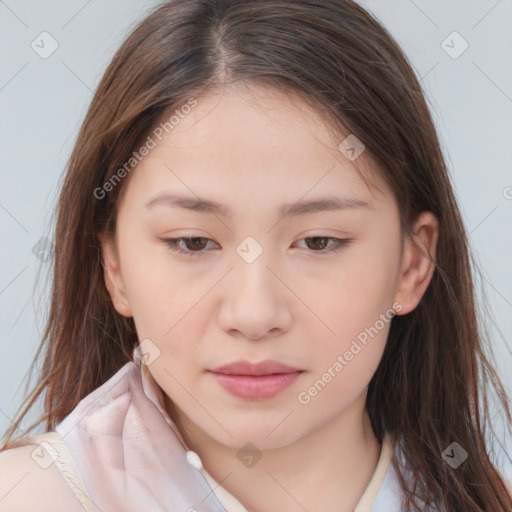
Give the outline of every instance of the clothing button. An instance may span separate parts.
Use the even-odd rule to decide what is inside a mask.
[[[186,455],[188,463],[190,464],[197,469],[202,469],[202,463],[200,458],[199,458],[198,454],[192,451],[187,451]]]

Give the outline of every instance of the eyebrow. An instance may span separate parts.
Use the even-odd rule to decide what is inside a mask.
[[[311,200],[301,200],[295,203],[289,203],[281,205],[278,210],[278,214],[282,217],[287,216],[298,216],[325,211],[355,209],[359,208],[374,209],[370,203],[356,198],[340,198],[336,196],[329,196]],[[187,196],[183,196],[175,194],[164,193],[151,198],[145,206],[149,208],[159,205],[171,207],[176,207],[201,213],[218,214],[228,218],[232,217],[233,213],[228,207],[215,201],[203,198]]]

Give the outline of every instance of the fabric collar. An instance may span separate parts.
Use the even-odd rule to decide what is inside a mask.
[[[135,356],[104,384],[82,399],[72,412],[54,428],[66,443],[88,495],[101,512],[122,512],[146,510],[197,512],[227,512],[213,489],[215,489],[228,509],[246,512],[242,504],[216,482],[204,469],[197,454],[193,457],[177,427],[166,410],[163,393],[146,366]],[[386,435],[382,447],[382,453],[376,473],[355,510],[378,512],[393,501],[393,507],[384,510],[399,510],[399,487],[393,468],[389,464],[393,448],[390,437]]]

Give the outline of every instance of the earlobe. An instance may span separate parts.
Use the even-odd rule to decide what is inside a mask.
[[[133,317],[132,312],[127,299],[115,244],[111,237],[103,234],[100,239],[102,258],[103,272],[105,284],[111,298],[113,304],[117,312],[126,317]]]
[[[411,235],[406,238],[403,249],[402,262],[395,293],[395,300],[401,304],[402,308],[398,314],[403,315],[408,313],[415,309],[427,289],[435,270],[437,241],[439,236],[439,221],[432,212],[425,211],[420,214],[413,226]]]

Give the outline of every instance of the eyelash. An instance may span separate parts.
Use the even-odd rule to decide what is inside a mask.
[[[190,257],[195,257],[205,252],[204,250],[196,251],[185,250],[179,247],[178,243],[183,240],[187,240],[190,241],[196,239],[201,239],[212,240],[205,237],[180,237],[178,238],[167,238],[162,240],[171,250]],[[325,255],[337,252],[340,248],[347,246],[351,241],[351,239],[341,239],[334,237],[318,236],[304,238],[298,241],[317,238],[318,239],[324,239],[333,241],[334,243],[330,248],[321,250],[310,250],[321,255]]]

